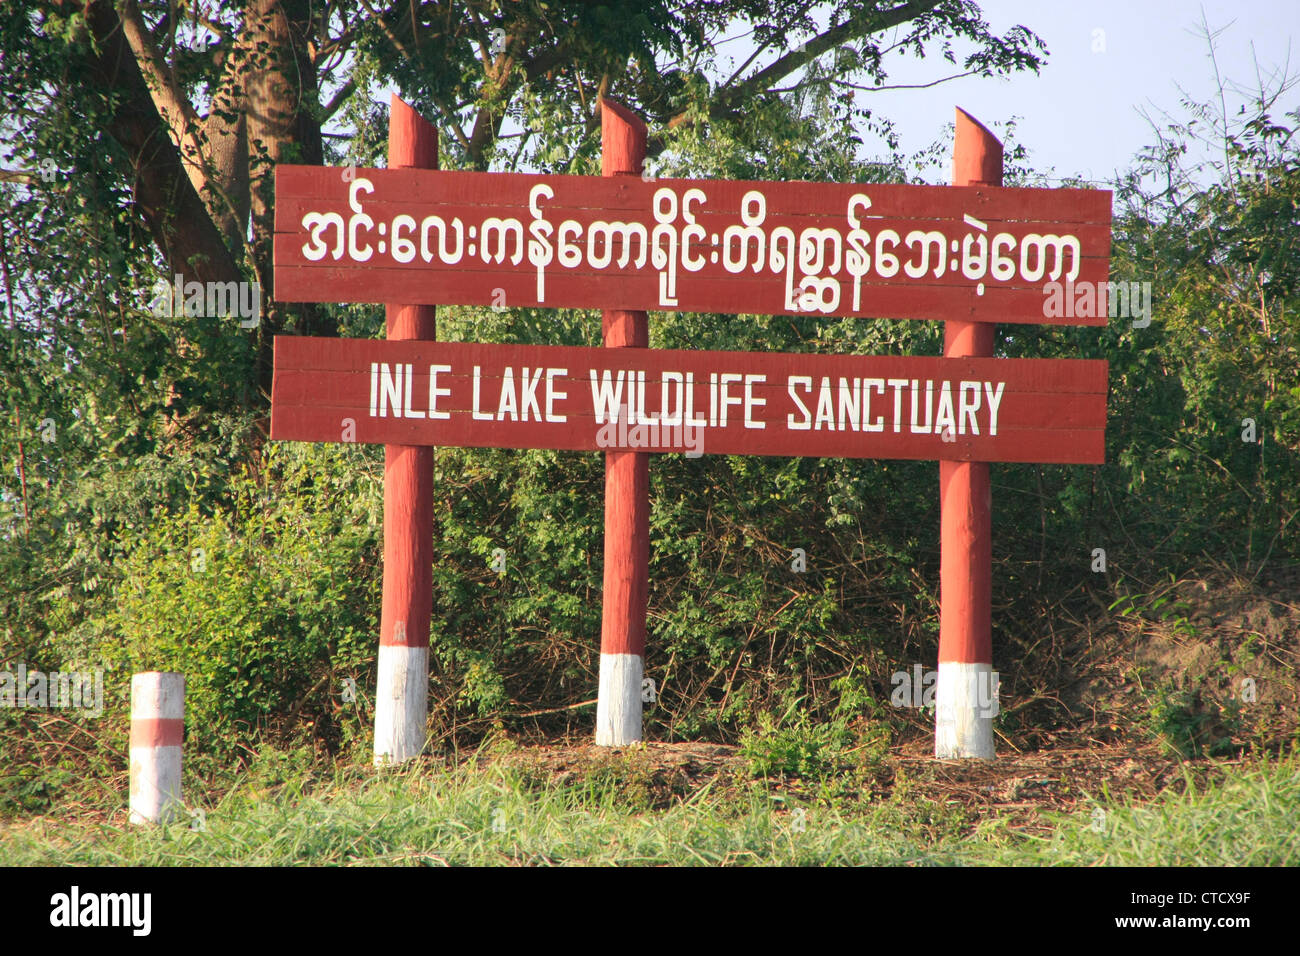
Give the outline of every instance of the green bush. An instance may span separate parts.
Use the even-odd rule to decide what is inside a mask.
[[[380,587],[381,511],[379,485],[361,450],[344,446],[271,446],[262,453],[266,469],[257,476],[246,475],[232,482],[231,504],[203,514],[197,506],[157,521],[123,559],[115,605],[97,632],[99,657],[120,674],[149,670],[175,670],[186,675],[187,737],[201,749],[226,754],[261,731],[296,721],[331,724],[333,741],[341,741],[340,722],[360,720],[361,708],[342,706],[343,678],[357,678],[358,687],[366,687],[375,652],[375,618]]]
[[[1231,753],[1234,748],[1233,737],[1241,730],[1240,705],[1235,699],[1222,707],[1212,701],[1205,701],[1202,688],[1161,687],[1156,692],[1156,699],[1150,710],[1149,726],[1154,737],[1183,760],[1220,756]]]
[[[851,751],[860,751],[859,764],[869,765],[883,755],[888,744],[888,733],[870,720],[878,715],[876,703],[849,674],[832,683],[832,690],[839,694],[839,701],[827,719],[819,719],[800,697],[791,698],[779,716],[770,711],[759,712],[754,723],[745,729],[741,736],[739,751],[754,776],[792,775],[802,777],[822,777],[839,769],[848,759]]]

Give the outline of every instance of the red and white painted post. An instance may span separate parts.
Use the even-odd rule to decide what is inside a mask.
[[[648,454],[619,449],[606,451],[605,520],[602,629],[596,729],[597,746],[623,746],[642,740],[642,684],[648,593],[648,549],[649,545]],[[602,98],[602,175],[607,176],[641,176],[646,152],[647,129],[643,120],[621,104]],[[648,348],[648,317],[646,311],[604,310],[602,326],[604,346],[611,348]],[[630,413],[630,403],[620,414]]]
[[[992,666],[991,629],[991,488],[988,462],[940,461],[941,529],[940,633],[935,701],[935,757],[940,758],[970,757],[991,759],[995,756],[993,730],[996,695]],[[953,186],[1002,186],[1003,146],[990,132],[961,109],[957,109],[952,182]],[[994,323],[948,319],[945,323],[944,357],[993,357]]]
[[[129,821],[134,824],[166,822],[174,818],[182,805],[181,777],[184,704],[184,676],[178,673],[166,672],[145,672],[133,674],[131,688],[131,717],[129,751]]]
[[[383,596],[376,696],[374,762],[378,765],[403,762],[419,755],[424,747],[428,706],[428,648],[432,603],[433,517],[433,447],[385,444]],[[437,130],[395,94],[391,100],[388,168],[437,169]],[[387,305],[386,332],[390,340],[436,340],[436,313],[432,305]]]

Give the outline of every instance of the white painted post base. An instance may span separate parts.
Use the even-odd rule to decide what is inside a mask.
[[[418,756],[424,749],[428,708],[428,648],[399,645],[380,645],[379,650],[375,708],[374,766],[382,766],[400,763]]]
[[[133,824],[164,823],[174,819],[183,807],[181,785],[183,716],[184,712],[184,676],[178,673],[164,672],[145,672],[132,675],[130,744],[129,749],[129,821]]]
[[[611,654],[601,653],[596,726],[596,745],[601,746],[626,746],[642,740],[642,699],[643,657],[636,654]]]
[[[995,759],[993,719],[998,713],[997,675],[989,664],[939,661],[935,690],[935,757],[941,759],[964,758]]]

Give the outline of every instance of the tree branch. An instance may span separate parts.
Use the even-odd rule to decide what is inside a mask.
[[[795,20],[807,12],[815,0],[809,0],[803,7],[790,16],[781,30],[773,31],[769,39],[762,44],[758,45],[742,65],[719,87],[719,91],[729,88],[770,44],[772,40],[783,34]]]
[[[775,93],[781,93],[792,92],[808,86],[821,85],[832,85],[867,92],[876,92],[888,90],[915,89],[921,89],[930,88],[957,79],[978,74],[980,70],[968,70],[931,81],[927,83],[911,84],[889,84],[877,86],[869,86],[858,84],[831,76],[815,78],[796,86],[777,88],[771,88],[766,92]]]
[[[780,57],[771,64],[715,97],[708,110],[709,118],[720,119],[732,114],[747,101],[764,92],[771,92],[775,84],[823,54],[852,40],[885,30],[906,22],[939,6],[942,0],[909,0],[885,11],[863,13],[830,28]],[[662,136],[650,136],[647,146],[648,155],[657,155],[666,146]],[[669,118],[666,125],[669,130],[685,121],[689,114],[684,111]]]
[[[942,0],[910,0],[884,13],[878,17],[864,16],[857,20],[851,19],[831,28],[803,44],[801,48],[792,50],[752,76],[730,89],[726,95],[717,101],[717,108],[727,113],[737,104],[761,92],[823,54],[853,39],[893,27],[912,19],[935,8]]]
[[[180,148],[190,179],[201,198],[205,194],[208,177],[206,172],[205,153],[199,133],[199,120],[193,108],[180,88],[144,22],[136,0],[119,0],[117,8],[123,31],[149,90],[156,109]]]
[[[96,42],[85,54],[90,73],[101,90],[111,91],[112,114],[106,132],[123,148],[134,174],[133,208],[150,232],[170,269],[202,281],[238,281],[242,275],[193,184],[178,149],[165,134],[150,90],[121,27],[120,19],[106,0],[92,0],[85,8],[87,25]],[[81,7],[82,3],[72,0],[63,5]],[[185,228],[175,228],[177,222],[183,223]]]

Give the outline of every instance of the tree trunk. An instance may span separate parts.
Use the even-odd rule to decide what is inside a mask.
[[[115,92],[113,115],[106,131],[123,148],[134,177],[132,198],[135,210],[148,229],[172,272],[203,282],[239,281],[242,277],[236,262],[190,180],[180,154],[163,125],[148,86],[124,34],[120,20],[110,2],[98,0],[87,7],[87,23],[97,42],[87,50],[86,61],[95,82],[103,89]]]
[[[299,319],[291,324],[287,308],[274,302],[273,265],[274,207],[274,166],[281,161],[318,165],[323,162],[322,133],[312,111],[319,105],[315,68],[307,54],[307,42],[313,34],[311,6],[308,0],[254,0],[247,5],[244,38],[252,51],[246,97],[247,134],[249,154],[250,203],[253,231],[253,263],[262,291],[263,310],[256,377],[260,388],[269,396],[272,371],[272,342],[274,334],[291,328],[299,334],[336,335],[338,325],[320,308],[304,305],[293,308]]]

